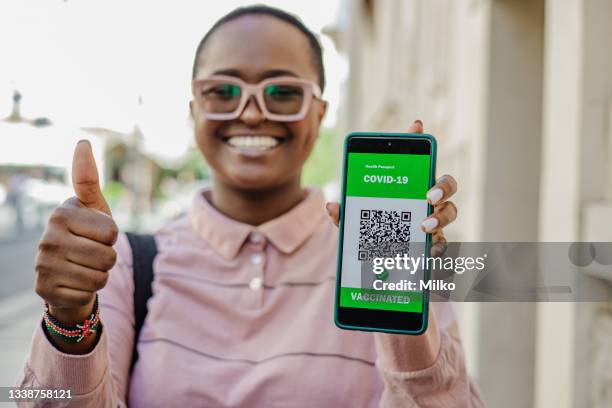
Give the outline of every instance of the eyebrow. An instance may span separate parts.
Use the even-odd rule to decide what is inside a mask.
[[[260,74],[260,79],[265,79],[273,77],[281,76],[285,76],[300,77],[296,73],[290,70],[282,69],[274,69],[266,71],[261,75]],[[236,69],[221,69],[213,72],[213,75],[225,75],[238,77],[244,80],[244,78],[240,70]]]

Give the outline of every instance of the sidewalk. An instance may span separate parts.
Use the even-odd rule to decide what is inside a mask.
[[[0,300],[0,363],[0,386],[13,386],[28,353],[33,332],[36,325],[42,315],[42,301],[32,290],[28,289]],[[0,403],[0,406],[12,406],[8,403]]]

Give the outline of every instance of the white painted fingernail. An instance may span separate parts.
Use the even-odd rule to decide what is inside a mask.
[[[425,230],[426,231],[430,231],[437,227],[438,225],[438,219],[434,217],[432,217],[424,220],[421,225]]]
[[[431,190],[426,194],[427,199],[429,200],[431,204],[435,204],[436,203],[441,199],[443,195],[443,191],[439,188],[435,188]]]

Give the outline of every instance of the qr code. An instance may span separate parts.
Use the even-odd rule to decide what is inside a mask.
[[[378,257],[394,257],[398,254],[404,254],[409,252],[411,217],[411,211],[398,211],[370,210],[362,209],[360,213],[360,226],[358,256],[358,260],[363,261],[370,261]]]

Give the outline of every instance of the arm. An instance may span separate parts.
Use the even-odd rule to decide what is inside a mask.
[[[133,290],[131,252],[126,237],[121,234],[115,246],[117,253],[117,263],[109,272],[109,282],[99,293],[99,298],[103,328],[92,349],[84,354],[70,354],[56,347],[41,324],[37,325],[33,338],[30,353],[16,383],[16,387],[39,387],[49,389],[70,389],[72,396],[69,407],[127,407],[127,395],[132,347],[134,339]]]
[[[76,407],[125,406],[128,372],[133,341],[133,287],[131,277],[131,259],[125,237],[117,242],[118,230],[100,188],[97,170],[90,144],[84,140],[76,145],[72,168],[73,184],[76,196],[69,199],[52,212],[40,242],[36,265],[35,291],[49,304],[49,312],[63,324],[72,325],[81,322],[91,314],[96,293],[100,292],[100,320],[99,331],[77,343],[69,343],[48,333],[46,328],[40,323],[35,332],[29,356],[16,385],[20,387],[35,386],[52,389],[71,389],[72,399],[64,402]],[[39,400],[37,405],[49,405]]]
[[[436,407],[477,407],[483,405],[478,393],[467,375],[456,323],[449,304],[445,303],[433,303],[429,317],[428,331],[419,336],[407,336],[378,333],[374,333],[378,357],[376,365],[383,379],[385,387],[380,405],[384,407],[405,406]],[[433,207],[433,213],[425,219],[421,225],[423,231],[432,235],[431,256],[440,256],[445,252],[446,244],[443,228],[455,220],[457,213],[456,206],[448,199],[457,191],[457,183],[453,177],[446,175],[439,178],[436,183],[427,193],[427,199]],[[339,214],[339,204],[329,202],[326,207],[329,215],[333,222],[338,226]],[[417,120],[409,127],[408,132],[415,133],[423,133],[423,123]]]
[[[380,403],[381,407],[415,406],[422,407],[483,407],[484,404],[476,388],[466,372],[464,357],[456,323],[450,303],[431,303],[430,323],[427,332],[420,336],[406,336],[376,333],[375,337],[378,356],[376,365],[383,379],[384,389]]]

